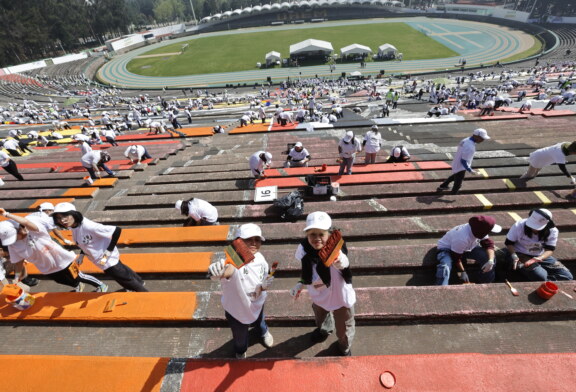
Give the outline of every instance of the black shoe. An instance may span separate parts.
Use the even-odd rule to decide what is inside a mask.
[[[31,277],[29,276],[22,280],[22,284],[23,283],[31,287],[38,285],[39,281],[37,278]]]
[[[437,193],[441,193],[450,189],[449,187],[445,186],[439,186],[436,190]]]
[[[311,336],[311,340],[315,343],[319,343],[325,341],[328,337],[329,335],[330,334],[318,328],[317,328],[312,332]]]

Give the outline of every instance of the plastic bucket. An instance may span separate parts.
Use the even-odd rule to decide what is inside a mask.
[[[542,283],[538,289],[537,290],[537,294],[542,298],[548,300],[558,292],[558,287],[556,284],[547,281],[547,282]]]
[[[2,293],[6,296],[6,302],[10,304],[15,308],[19,310],[25,310],[29,308],[33,305],[35,301],[35,297],[30,294],[17,285],[13,284],[8,284],[2,289]]]

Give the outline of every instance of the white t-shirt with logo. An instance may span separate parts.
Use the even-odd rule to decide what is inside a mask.
[[[288,156],[290,156],[292,161],[297,162],[304,160],[306,157],[310,155],[307,149],[303,148],[299,153],[295,148],[292,148],[289,153]]]
[[[380,145],[382,137],[379,131],[378,133],[377,133],[370,130],[365,134],[364,139],[366,141],[365,148],[365,152],[368,153],[376,153],[381,149]]]
[[[115,226],[105,225],[92,221],[84,217],[81,224],[75,228],[71,228],[74,240],[78,246],[88,258],[91,261],[99,268],[104,270],[117,264],[119,260],[119,252],[116,246],[104,265],[100,265],[99,262],[109,245],[113,234],[116,228]]]
[[[332,265],[329,268],[331,276],[330,287],[325,285],[319,276],[316,269],[316,265],[313,265],[312,284],[306,286],[309,295],[312,301],[317,305],[328,311],[333,311],[343,307],[350,308],[356,303],[356,295],[352,285],[345,282],[341,271]],[[295,254],[295,258],[301,261],[306,254],[302,245],[299,245]],[[344,253],[340,252],[339,258],[348,260]]]
[[[524,229],[527,219],[523,219],[513,224],[507,234],[506,238],[514,243],[514,247],[515,251],[524,254],[537,257],[544,253],[544,245],[555,247],[558,239],[559,232],[557,228],[550,229],[550,234],[544,243],[538,240],[538,235],[534,234],[529,236],[526,235]]]
[[[255,254],[255,260],[234,271],[233,275],[229,278],[220,280],[221,284],[222,294],[221,302],[225,310],[237,320],[243,324],[251,324],[257,319],[264,305],[267,295],[267,291],[262,291],[258,297],[255,296],[255,292],[258,285],[260,285],[269,272],[269,267],[263,255],[259,252]]]
[[[468,137],[460,141],[457,151],[452,163],[452,172],[457,173],[467,169],[462,165],[461,160],[465,160],[468,164],[469,167],[472,167],[472,163],[476,149],[476,143],[469,137]]]
[[[476,238],[472,232],[471,226],[467,223],[455,227],[448,231],[438,242],[437,246],[439,250],[450,250],[458,254],[462,254],[471,250],[478,246],[483,239],[487,239],[488,235],[481,239]]]
[[[75,253],[67,250],[63,248],[52,239],[49,233],[50,229],[49,224],[50,217],[43,213],[46,218],[33,214],[26,216],[26,218],[37,226],[39,230],[38,232],[29,231],[27,236],[23,240],[18,240],[13,244],[8,246],[11,263],[17,263],[23,260],[26,260],[34,264],[42,274],[51,274],[65,269],[76,257]]]
[[[558,143],[558,144],[551,146],[539,149],[533,152],[529,156],[529,162],[532,167],[540,169],[548,165],[555,164],[566,164],[566,155],[562,151],[562,143]]]
[[[218,220],[218,212],[216,208],[208,202],[201,199],[193,198],[195,199],[188,203],[189,211],[188,216],[192,217],[195,221],[199,221],[203,218],[208,222],[213,223]]]

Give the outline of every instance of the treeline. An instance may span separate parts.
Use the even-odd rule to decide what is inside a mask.
[[[282,0],[0,0],[0,68],[50,57],[54,57],[92,47],[103,45],[105,40],[144,29],[149,26],[166,23],[192,21],[194,14],[198,21],[203,17],[225,11],[266,3],[282,2]],[[554,15],[574,15],[576,6],[576,0],[538,0],[534,3],[528,0],[506,0],[508,8],[513,1],[518,9],[532,10],[537,16]],[[430,5],[434,0],[404,0],[406,5]],[[505,0],[499,0],[502,5]]]

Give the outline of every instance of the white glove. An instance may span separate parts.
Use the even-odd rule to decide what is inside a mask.
[[[262,290],[268,290],[274,281],[274,276],[267,276],[261,284]]]
[[[350,264],[348,259],[347,256],[346,256],[341,253],[336,261],[333,262],[334,267],[340,270],[347,268],[349,265]]]
[[[572,185],[576,185],[576,178],[573,176],[570,177],[570,182]]]
[[[209,266],[210,279],[215,280],[219,280],[223,276],[225,269],[225,260],[221,260],[214,263]]]
[[[74,242],[68,239],[64,239],[63,243],[64,242],[67,245],[71,246],[74,245]]]
[[[482,272],[486,273],[490,272],[493,268],[495,263],[494,260],[488,260],[482,267]]]
[[[293,297],[297,298],[302,289],[302,283],[298,282],[290,291],[290,295]]]
[[[82,252],[81,255],[80,253],[76,259],[76,262],[79,267],[83,262],[84,258],[85,255]]]
[[[465,283],[470,283],[469,277],[468,276],[466,272],[464,271],[462,271],[460,276],[461,280]]]
[[[472,170],[471,174],[472,172],[472,174],[477,176],[481,175],[480,171],[478,170]]]
[[[99,259],[99,264],[102,265],[106,264],[106,261],[107,263],[109,256],[110,258],[111,252],[107,250],[106,250],[100,260]]]

